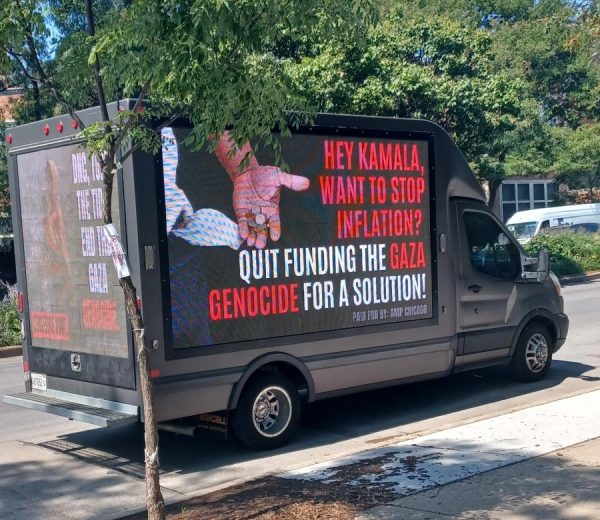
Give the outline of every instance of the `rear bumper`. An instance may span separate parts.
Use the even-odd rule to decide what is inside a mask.
[[[569,320],[566,314],[561,313],[556,315],[557,333],[557,337],[555,343],[553,352],[558,351],[563,345],[565,343],[569,328]]]
[[[111,427],[131,423],[138,421],[139,407],[122,403],[64,392],[49,390],[45,391],[26,392],[3,396],[4,403],[53,414],[102,427]]]

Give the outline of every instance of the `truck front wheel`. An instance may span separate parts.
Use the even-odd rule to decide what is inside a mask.
[[[550,367],[552,359],[552,339],[546,327],[538,323],[531,323],[524,328],[520,336],[515,350],[510,363],[510,368],[511,376],[518,381],[529,382],[541,380],[546,374]]]
[[[292,437],[297,429],[300,417],[300,401],[297,389],[290,379],[278,373],[265,373],[251,379],[244,388],[237,407],[230,415],[230,426],[233,434],[242,444],[252,449],[274,449],[287,443]]]

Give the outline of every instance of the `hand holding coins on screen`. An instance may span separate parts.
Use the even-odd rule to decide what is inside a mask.
[[[246,169],[234,178],[233,204],[235,213],[238,220],[240,236],[247,241],[248,245],[261,249],[266,246],[268,236],[274,241],[280,240],[281,232],[281,223],[279,203],[281,187],[284,186],[294,191],[303,191],[309,188],[309,180],[305,177],[289,174],[274,166],[261,166],[257,164]]]
[[[215,154],[234,183],[233,200],[233,206],[238,223],[240,236],[251,247],[262,249],[266,246],[268,236],[275,242],[281,237],[280,196],[280,189],[284,186],[295,191],[303,191],[309,188],[309,179],[305,177],[287,173],[275,166],[266,166],[260,165],[253,154],[249,143],[244,144],[241,148],[237,147],[227,132],[220,137],[215,150]],[[247,165],[242,168],[243,163]]]

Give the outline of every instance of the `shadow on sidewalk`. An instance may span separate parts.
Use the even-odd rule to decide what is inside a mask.
[[[455,460],[456,477],[441,486],[434,485],[423,491],[413,491],[410,484],[422,478],[427,469],[407,456],[399,459],[393,448],[374,450],[380,455],[335,468],[337,473],[326,481],[296,480],[268,477],[202,496],[168,507],[168,520],[216,520],[225,519],[248,520],[296,520],[317,518],[321,520],[352,520],[363,511],[360,520],[410,520],[439,519],[447,517],[469,519],[515,519],[546,520],[550,518],[576,518],[582,520],[596,520],[600,502],[600,469],[598,456],[589,462],[587,454],[576,455],[582,445],[560,450],[556,453],[515,463],[511,462],[511,453],[505,453],[506,460],[490,460],[487,470],[485,456],[479,450],[486,449],[485,444],[462,443],[455,447],[468,456]],[[481,465],[474,475],[466,478],[460,476],[460,468]],[[128,516],[126,520],[145,520],[146,514]],[[451,453],[454,448],[451,444],[446,446]],[[399,479],[390,473],[397,471]]]
[[[316,402],[305,407],[300,431],[294,443],[281,449],[262,454],[246,450],[235,443],[209,437],[196,439],[164,432],[160,433],[162,472],[182,475],[208,471],[226,466],[298,451],[405,425],[476,407],[551,388],[568,378],[577,378],[590,384],[590,390],[599,384],[600,378],[585,374],[596,368],[587,364],[556,360],[547,378],[541,382],[528,384],[517,383],[507,378],[505,367],[496,367],[455,375],[438,380],[399,386]],[[73,433],[40,445],[135,477],[143,478],[143,436],[140,424],[108,430],[100,429]],[[383,437],[373,442],[384,441]]]

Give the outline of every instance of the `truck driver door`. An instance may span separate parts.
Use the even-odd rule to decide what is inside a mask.
[[[457,279],[457,293],[459,316],[459,331],[464,333],[464,349],[462,353],[466,360],[474,361],[507,355],[518,322],[514,310],[519,284],[515,283],[519,278],[521,269],[521,262],[519,250],[512,238],[491,212],[485,206],[475,207],[471,204],[458,202],[454,204],[459,242],[459,271]]]

